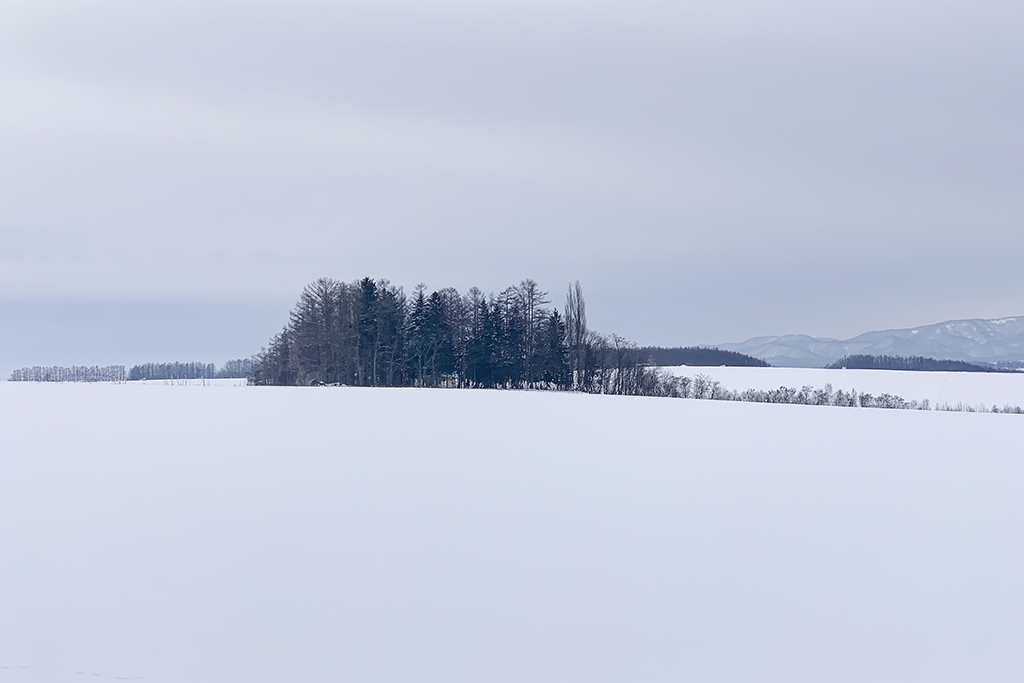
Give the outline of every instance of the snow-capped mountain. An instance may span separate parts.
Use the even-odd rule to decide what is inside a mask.
[[[1024,316],[989,320],[957,320],[913,328],[868,332],[846,340],[822,339],[801,335],[758,337],[739,343],[717,345],[723,349],[736,351],[763,359],[774,365],[786,367],[822,367],[847,355],[860,354],[903,356],[919,356],[977,362],[1024,361]]]

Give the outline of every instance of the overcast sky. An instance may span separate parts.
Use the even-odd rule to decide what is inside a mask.
[[[52,317],[108,319],[152,331],[132,352],[157,354],[156,329],[167,360],[195,354],[249,355],[280,325],[302,286],[315,277],[386,277],[399,284],[498,290],[530,276],[560,304],[569,280],[582,280],[593,326],[648,344],[724,343],[762,334],[800,333],[836,337],[957,318],[1024,315],[1024,3],[979,0],[604,2],[600,0],[373,2],[178,0],[174,3],[0,0],[0,306],[8,363],[88,362],[85,341],[32,353],[24,340],[64,336],[25,313],[34,308]],[[167,311],[162,324],[138,313]]]

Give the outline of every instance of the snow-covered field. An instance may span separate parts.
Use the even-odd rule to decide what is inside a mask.
[[[142,680],[154,683],[324,681],[828,681],[1024,681],[1024,416],[841,408],[501,391],[253,387],[149,382],[117,385],[0,384],[0,682]],[[719,369],[702,369],[733,388],[752,386],[750,379],[727,381]],[[933,398],[911,389],[887,388],[908,398]],[[986,403],[1024,400],[978,394]],[[823,384],[786,378],[769,384]]]
[[[897,395],[907,400],[929,400],[933,408],[943,404],[954,406],[960,403],[971,406],[985,405],[989,410],[994,406],[1014,405],[1024,407],[1024,372],[1008,373],[969,373],[839,369],[835,370],[808,368],[694,367],[680,366],[664,368],[667,372],[680,376],[692,377],[703,374],[720,383],[724,388],[741,391],[748,389],[770,390],[784,386],[796,388],[807,385],[822,389],[827,383],[846,392],[853,390],[878,395],[884,393]]]

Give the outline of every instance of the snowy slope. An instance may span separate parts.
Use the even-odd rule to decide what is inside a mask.
[[[783,386],[798,388],[808,385],[819,389],[830,383],[836,390],[866,392],[877,396],[883,393],[898,395],[905,399],[921,401],[927,399],[933,407],[943,404],[955,405],[960,403],[971,406],[985,405],[988,409],[1008,405],[1024,407],[1024,372],[1006,373],[964,373],[842,369],[801,368],[693,367],[679,366],[662,368],[673,375],[693,377],[701,374],[721,383],[724,388],[741,391],[748,389],[770,390]]]
[[[149,683],[325,681],[830,681],[1018,681],[1024,679],[1020,644],[1024,631],[1024,465],[1022,416],[854,409],[498,391],[143,385],[52,385],[0,383],[0,667],[0,683],[143,680]]]
[[[989,320],[957,320],[914,328],[868,332],[847,340],[821,339],[800,335],[757,337],[738,343],[717,345],[723,349],[736,351],[764,359],[774,365],[790,367],[822,367],[848,355],[858,354],[931,357],[942,359],[988,362],[1024,360],[1024,316]]]

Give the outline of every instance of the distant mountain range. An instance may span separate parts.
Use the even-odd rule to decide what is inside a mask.
[[[1024,316],[987,320],[956,320],[914,328],[868,332],[847,340],[821,339],[803,335],[757,337],[738,343],[717,345],[718,348],[741,353],[763,359],[773,365],[784,367],[822,367],[846,356],[857,354],[900,356],[919,356],[995,364],[1003,364],[1024,361]]]

